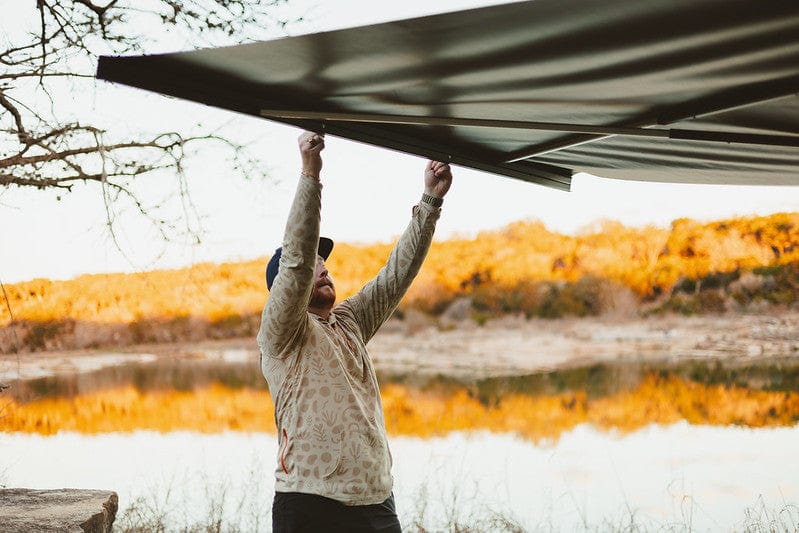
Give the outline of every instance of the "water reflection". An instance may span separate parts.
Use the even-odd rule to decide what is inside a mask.
[[[428,437],[445,435],[453,431],[488,430],[499,433],[513,433],[535,441],[558,438],[560,434],[584,423],[627,433],[653,423],[669,424],[684,420],[697,425],[792,426],[799,420],[799,360],[785,359],[756,364],[750,361],[690,361],[666,364],[604,364],[507,378],[456,379],[443,376],[408,374],[384,374],[380,376],[387,427],[390,434]],[[91,373],[63,375],[20,382],[14,401],[5,406],[5,416],[0,419],[1,430],[53,434],[64,430],[91,433],[145,429],[163,432],[189,430],[211,433],[229,430],[273,432],[272,403],[255,359],[234,362],[193,358],[159,360],[106,368]]]
[[[252,360],[245,362],[185,358],[175,359],[161,357],[145,362],[132,362],[117,366],[111,366],[87,373],[64,373],[52,376],[20,381],[16,388],[14,396],[25,403],[46,398],[70,398],[103,390],[131,387],[141,393],[157,391],[192,391],[216,384],[232,389],[267,390],[266,383],[261,375],[256,361]]]
[[[654,374],[664,378],[673,377],[706,386],[719,385],[765,391],[799,392],[799,357],[764,360],[734,359],[728,361],[700,359],[654,363],[628,362],[604,363],[517,376],[481,378],[451,377],[440,374],[377,372],[381,385],[398,384],[414,390],[454,393],[466,389],[486,404],[496,403],[508,394],[547,395],[581,392],[590,400],[633,390]],[[151,360],[106,367],[89,373],[67,373],[19,382],[14,396],[24,402],[50,397],[72,397],[101,390],[130,386],[142,393],[157,391],[192,391],[216,384],[232,389],[268,390],[255,357],[237,361],[159,357]]]
[[[659,364],[604,364],[505,378],[472,379],[410,373],[380,375],[387,427],[391,437],[398,507],[406,527],[417,524],[429,530],[447,530],[453,517],[466,526],[479,523],[481,511],[503,513],[532,530],[604,530],[639,529],[715,530],[746,529],[759,501],[765,501],[772,516],[799,500],[799,465],[794,458],[799,441],[799,359],[772,360],[688,361]],[[0,419],[0,484],[11,486],[108,488],[119,491],[122,515],[146,500],[165,507],[171,530],[203,521],[214,498],[224,498],[224,519],[246,531],[268,531],[268,510],[276,445],[271,399],[254,356],[230,361],[197,357],[169,358],[19,382]],[[755,523],[755,529],[769,524],[768,518]]]

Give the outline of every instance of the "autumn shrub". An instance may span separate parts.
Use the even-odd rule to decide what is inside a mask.
[[[208,327],[208,336],[212,338],[222,338],[243,337],[247,336],[256,337],[260,324],[260,312],[255,312],[246,314],[232,314],[211,322]]]
[[[741,307],[745,307],[760,298],[758,295],[766,282],[765,278],[753,272],[743,272],[738,280],[729,285],[727,289],[730,297]]]
[[[62,323],[56,322],[35,322],[31,324],[29,329],[23,340],[23,344],[32,351],[43,350],[47,348],[47,342],[57,337],[62,329]]]
[[[497,284],[489,284],[476,289],[472,295],[472,306],[479,318],[494,317],[506,314],[522,314],[526,317],[557,318],[568,316],[592,316],[599,315],[613,308],[617,294],[628,289],[616,283],[596,276],[587,275],[572,283],[560,281],[545,281],[523,280],[511,287],[504,287]]]
[[[755,303],[789,305],[799,300],[799,213],[780,213],[762,217],[744,217],[704,223],[688,219],[676,219],[669,228],[631,228],[610,220],[597,223],[571,236],[549,231],[540,221],[519,221],[499,230],[480,232],[476,237],[434,242],[421,271],[400,305],[401,313],[414,309],[435,315],[441,314],[460,298],[473,298],[475,312],[484,318],[512,312],[530,317],[588,316],[608,312],[622,299],[627,309],[638,305],[663,306],[662,300],[673,300],[663,308],[688,313],[722,310],[722,299],[742,307]],[[257,317],[268,297],[263,278],[267,257],[238,263],[213,264],[205,263],[182,269],[125,274],[84,275],[68,281],[33,280],[6,286],[8,302],[0,304],[0,329],[12,327],[10,307],[17,323],[42,324],[25,330],[24,348],[37,350],[55,345],[54,337],[62,336],[71,322],[126,330],[120,338],[143,342],[211,336],[252,335],[257,328]],[[380,270],[390,251],[392,244],[356,245],[339,243],[328,264],[335,277],[340,300],[349,297]],[[717,296],[707,291],[721,291]]]
[[[756,268],[752,271],[757,274],[765,277],[767,281],[758,293],[758,295],[770,302],[776,304],[788,304],[799,301],[799,261],[787,264]]]
[[[682,278],[673,287],[670,298],[655,309],[655,312],[670,311],[683,314],[718,313],[726,311],[729,307],[728,302],[734,302],[743,308],[755,302],[765,302],[778,305],[789,305],[799,301],[799,262],[764,266],[745,271],[717,272],[710,273],[697,279]]]
[[[665,312],[672,312],[684,315],[693,315],[705,313],[724,313],[727,309],[727,303],[723,291],[719,290],[701,290],[701,291],[689,293],[685,292],[674,292],[670,298],[660,305],[649,311],[651,313],[657,314]]]
[[[575,283],[569,286],[573,289],[573,299],[580,303],[580,312],[577,316],[596,315],[600,314],[605,310],[607,303],[607,293],[611,288],[611,284],[601,277],[589,274],[581,278]]]
[[[501,295],[507,291],[501,290],[498,286],[494,285],[493,286],[483,287],[473,292],[471,302],[472,309],[479,314],[484,314],[488,316],[498,316],[503,305],[500,301]]]
[[[738,280],[740,276],[740,271],[736,269],[736,270],[728,272],[711,272],[704,276],[700,280],[700,290],[725,289],[732,283]]]
[[[145,319],[138,319],[128,324],[128,328],[133,344],[139,344],[156,342],[157,339],[149,326],[149,321]]]
[[[528,317],[535,315],[537,310],[540,306],[542,292],[547,290],[546,284],[529,280],[523,280],[510,287],[504,287],[498,284],[488,284],[475,289],[471,296],[473,310],[479,313],[484,313],[494,317],[506,314],[523,314]]]
[[[723,291],[717,290],[703,290],[696,297],[700,314],[701,313],[714,313],[716,314],[725,312],[727,310],[727,306]]]
[[[448,289],[440,283],[433,282],[415,284],[400,304],[397,317],[402,318],[407,310],[411,308],[424,312],[424,313],[437,316],[443,313],[458,297],[462,291],[455,292]]]
[[[679,293],[674,295],[661,305],[650,310],[649,312],[653,314],[657,314],[665,312],[672,312],[684,315],[693,315],[699,313],[699,304],[693,295]]]
[[[564,311],[568,308],[574,308],[574,305],[570,305],[569,296],[563,289],[567,284],[564,282],[551,282],[543,284],[541,292],[542,297],[539,307],[536,309],[535,316],[543,318],[559,318],[564,315]]]
[[[690,278],[680,278],[674,285],[672,289],[672,294],[677,294],[681,293],[692,294],[696,292],[698,287],[697,280]]]

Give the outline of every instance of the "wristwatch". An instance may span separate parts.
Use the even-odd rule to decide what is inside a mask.
[[[443,206],[443,198],[439,198],[428,194],[427,193],[423,193],[421,201],[430,205],[437,208]]]

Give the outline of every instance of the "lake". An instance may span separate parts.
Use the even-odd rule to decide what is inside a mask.
[[[792,531],[799,528],[799,360],[787,358],[756,361],[741,357],[730,361],[700,360],[665,363],[609,363],[527,375],[487,378],[452,377],[412,372],[379,375],[394,462],[395,494],[401,521],[407,530],[451,531],[468,526],[480,531],[546,531],[654,529],[712,531],[743,530],[756,527]],[[252,353],[233,352],[210,358],[198,353],[190,357],[148,356],[79,373],[64,372],[16,383],[13,395],[6,395],[0,426],[0,484],[11,487],[111,489],[121,496],[117,526],[162,524],[175,529],[222,522],[233,531],[268,531],[277,445],[269,395]]]

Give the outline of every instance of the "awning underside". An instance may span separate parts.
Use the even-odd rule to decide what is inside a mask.
[[[799,184],[799,1],[641,0],[537,0],[231,47],[165,55],[100,59],[97,77],[377,145],[567,190],[573,173],[583,171],[608,178],[676,182],[741,184]]]

